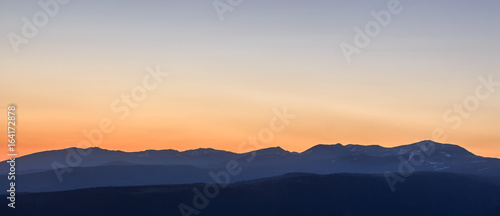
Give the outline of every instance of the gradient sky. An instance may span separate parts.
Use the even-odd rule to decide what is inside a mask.
[[[455,129],[452,123],[443,120],[443,113],[473,94],[480,83],[478,77],[492,75],[494,80],[500,81],[500,42],[500,1],[400,1],[404,11],[392,17],[392,21],[348,65],[339,47],[341,41],[353,44],[354,30],[375,19],[369,13],[386,9],[389,0],[340,1],[326,0],[247,0],[230,12],[224,14],[224,21],[220,20],[211,1],[187,0],[178,1],[74,0],[60,7],[59,12],[26,44],[19,45],[19,53],[14,52],[7,36],[9,32],[21,34],[22,17],[32,18],[35,13],[42,10],[36,0],[16,1],[0,0],[0,95],[0,112],[6,112],[6,106],[12,103],[18,105],[18,153],[22,155],[40,151],[73,147],[86,138],[81,131],[97,128],[100,119],[111,118],[117,129],[105,136],[100,148],[134,151],[149,149],[171,149],[184,150],[205,147],[237,151],[240,143],[267,126],[275,108],[287,107],[297,117],[265,147],[279,146],[292,151],[302,151],[318,143],[377,144],[390,147],[432,138],[432,132],[437,128],[442,128],[447,137],[436,141],[458,144],[479,155],[500,158],[500,86],[488,99],[480,101],[478,108]],[[123,94],[128,94],[147,74],[145,67],[158,65],[171,75],[149,94],[123,121],[109,106]],[[7,143],[2,144],[0,159],[6,159]],[[0,130],[6,132],[6,115],[2,114]]]

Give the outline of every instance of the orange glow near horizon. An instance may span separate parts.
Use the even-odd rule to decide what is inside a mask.
[[[108,133],[103,133],[103,139],[96,147],[112,150],[119,150],[128,152],[148,150],[154,150],[173,149],[181,151],[200,148],[212,148],[240,153],[252,150],[248,148],[242,150],[238,148],[241,142],[245,141],[251,136],[257,137],[261,128],[269,128],[269,122],[273,117],[273,106],[267,110],[263,109],[254,115],[252,120],[246,119],[238,124],[231,118],[214,117],[215,113],[208,115],[193,115],[196,120],[189,121],[183,118],[183,114],[161,117],[138,113],[132,114],[126,120],[113,119],[114,132]],[[289,108],[288,113],[296,115],[282,132],[275,133],[272,141],[268,143],[259,143],[259,148],[265,148],[279,146],[289,151],[301,152],[317,144],[355,144],[370,145],[374,144],[389,147],[414,143],[423,140],[433,138],[431,132],[435,129],[427,125],[422,125],[418,128],[387,121],[382,123],[375,118],[347,117],[343,115],[333,116],[321,121],[322,115],[318,112],[306,112],[302,110],[294,110]],[[86,119],[82,124],[83,128],[62,118],[56,119],[41,118],[36,112],[30,113],[30,108],[18,107],[18,123],[17,146],[19,156],[27,155],[36,152],[74,147],[86,148],[79,143],[89,139],[83,131],[95,131],[99,128],[98,124],[101,119],[106,117]],[[455,131],[451,130],[445,132],[447,137],[434,141],[459,145],[480,156],[500,158],[500,151],[495,150],[499,136],[478,136],[479,132],[475,131],[466,132],[460,129]],[[6,154],[2,154],[1,160],[7,160]]]

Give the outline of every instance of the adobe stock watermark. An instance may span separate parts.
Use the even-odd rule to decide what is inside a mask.
[[[373,18],[373,20],[366,22],[363,28],[356,26],[354,30],[355,35],[354,35],[352,44],[343,41],[338,45],[348,63],[352,63],[352,55],[357,54],[358,56],[361,52],[361,50],[369,46],[373,39],[380,35],[383,28],[388,27],[392,21],[393,16],[401,13],[404,9],[399,0],[390,0],[387,4],[386,9],[381,10],[377,12],[373,10],[369,12]]]
[[[461,127],[463,120],[469,118],[472,112],[475,112],[479,107],[481,101],[488,100],[495,91],[495,88],[500,86],[500,82],[495,82],[493,79],[493,75],[489,74],[487,78],[480,76],[478,78],[480,84],[477,85],[472,95],[468,96],[460,103],[455,103],[452,108],[449,109],[444,112],[443,117],[444,122],[452,124],[451,128],[455,130]]]
[[[99,146],[103,141],[105,135],[113,132],[116,127],[112,118],[102,118],[98,123],[96,128],[82,130],[83,135],[85,138],[78,143],[76,149],[68,149],[65,160],[63,163],[56,161],[52,162],[51,166],[60,183],[64,180],[63,175],[66,173],[71,173],[74,167],[80,166],[83,161],[83,158],[89,156],[92,151],[92,147]],[[113,113],[118,114],[118,120],[124,120],[130,115],[130,111],[138,107],[140,102],[144,101],[148,96],[149,92],[158,88],[159,86],[169,75],[168,73],[160,71],[160,66],[156,64],[156,68],[150,67],[151,66],[146,67],[147,74],[142,79],[140,84],[134,87],[127,93],[122,95],[110,104],[110,108]]]
[[[32,39],[37,36],[40,29],[46,26],[49,22],[50,18],[54,17],[58,14],[60,10],[62,5],[68,4],[71,0],[41,0],[37,3],[41,9],[33,14],[31,18],[24,17],[20,18],[23,23],[20,30],[20,34],[10,32],[6,35],[15,53],[18,53],[20,50],[20,44],[27,44],[29,41],[29,39]]]
[[[182,216],[186,216],[197,215],[210,204],[210,200],[214,199],[219,195],[221,190],[227,187],[231,182],[231,177],[235,177],[242,173],[243,167],[235,160],[231,160],[226,163],[226,169],[216,172],[212,171],[208,173],[213,181],[205,184],[202,193],[196,186],[192,190],[194,194],[191,205],[184,203],[179,204],[178,208]],[[256,153],[254,150],[260,149],[273,141],[276,133],[282,132],[290,123],[290,120],[297,116],[287,112],[287,107],[285,106],[281,110],[273,109],[274,116],[270,120],[267,127],[264,127],[260,129],[256,136],[249,136],[246,140],[241,142],[238,147],[238,151],[253,151],[251,155],[245,160],[249,163],[255,159]]]
[[[233,12],[236,8],[244,2],[244,0],[216,0],[212,2],[212,4],[218,16],[221,21],[224,21],[225,17],[225,13],[229,12]]]
[[[464,119],[469,118],[472,112],[476,111],[480,106],[480,102],[483,101],[488,100],[500,85],[500,82],[493,80],[493,74],[490,74],[486,77],[480,76],[478,77],[479,83],[474,89],[474,93],[464,98],[462,102],[454,104],[452,108],[447,109],[443,114],[443,118],[444,122],[451,124],[451,129],[456,130],[460,128]],[[422,145],[420,150],[413,150],[409,155],[408,160],[401,155],[397,158],[401,161],[398,167],[398,173],[385,172],[384,174],[387,184],[393,193],[396,189],[395,187],[397,183],[402,183],[414,173],[416,167],[421,166],[435,151],[435,144],[430,142],[429,141],[428,146]],[[431,134],[432,140],[444,140],[447,138],[446,131],[442,128],[435,128]]]

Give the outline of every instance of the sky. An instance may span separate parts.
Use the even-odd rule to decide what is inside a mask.
[[[19,155],[71,147],[83,147],[82,143],[94,139],[98,147],[115,150],[138,151],[149,149],[182,149],[213,148],[242,153],[241,143],[255,137],[273,137],[259,144],[259,148],[279,146],[287,150],[301,152],[317,144],[375,144],[390,147],[426,140],[457,144],[478,155],[500,158],[500,111],[500,62],[499,23],[500,1],[446,1],[374,0],[346,1],[320,0],[310,1],[300,0],[184,1],[74,0],[0,1],[0,89],[1,131],[7,131],[7,105],[16,104],[16,148]],[[281,129],[266,134],[277,113],[284,110],[293,116]],[[7,159],[7,140],[2,143],[0,159]],[[123,101],[135,93],[135,100],[129,103]],[[100,128],[101,123],[109,130],[104,133]]]

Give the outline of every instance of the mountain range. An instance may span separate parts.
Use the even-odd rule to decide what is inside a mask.
[[[130,152],[114,151],[97,148],[84,149],[72,148],[42,152],[24,156],[16,159],[16,183],[18,192],[48,192],[100,187],[117,186],[135,186],[204,183],[215,181],[214,174],[227,171],[229,165],[241,168],[237,175],[231,175],[228,183],[266,178],[283,175],[288,173],[331,174],[342,173],[365,174],[381,174],[394,173],[404,177],[414,172],[442,172],[482,176],[490,178],[497,178],[500,174],[500,159],[477,156],[463,148],[456,145],[438,143],[428,140],[415,143],[389,148],[373,145],[368,146],[335,144],[331,145],[317,145],[301,153],[287,151],[279,147],[261,149],[245,153],[239,153],[210,149],[200,149],[184,151],[168,150],[150,150],[139,152]],[[72,154],[84,151],[91,153],[81,157],[78,166],[70,167],[68,162],[74,161]],[[53,169],[53,164],[58,164],[58,167],[66,166],[72,171],[64,173],[60,179]],[[0,165],[1,173],[8,173],[9,164],[4,161]],[[7,178],[0,176],[2,187],[8,185]]]

